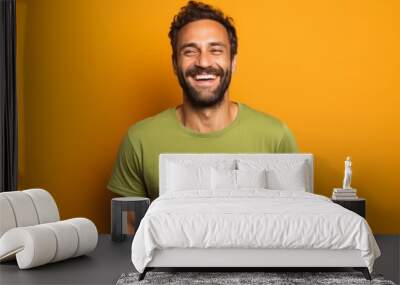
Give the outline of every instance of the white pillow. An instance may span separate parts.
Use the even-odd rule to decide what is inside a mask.
[[[237,178],[237,187],[240,188],[266,188],[268,187],[267,180],[267,171],[264,169],[260,170],[236,170]]]
[[[218,169],[212,168],[212,184],[214,190],[222,189],[226,189],[235,190],[242,188],[267,188],[267,178],[265,169],[261,170],[240,170]]]
[[[236,179],[236,170],[224,169],[218,169],[212,168],[212,187],[214,190],[221,189],[225,189],[236,190],[237,186]]]
[[[181,191],[197,189],[211,189],[211,167],[201,166],[203,167],[190,166],[190,167],[178,164],[173,163],[169,163],[167,171],[167,187],[168,191]]]
[[[254,159],[256,160],[248,159],[238,159],[238,168],[241,170],[259,170],[266,169],[267,187],[268,189],[277,190],[285,190],[302,191],[306,191],[307,185],[307,166],[305,161],[301,160],[287,160],[283,159],[269,160]]]
[[[268,189],[279,190],[306,191],[306,178],[304,169],[306,165],[300,165],[295,168],[291,168],[283,170],[274,169],[267,171]]]

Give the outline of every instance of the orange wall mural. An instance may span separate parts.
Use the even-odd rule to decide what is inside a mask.
[[[400,17],[400,1],[265,1],[261,0],[241,1],[207,1],[219,7],[234,18],[239,37],[238,66],[233,78],[230,93],[230,98],[280,118],[287,123],[295,135],[301,151],[315,154],[315,193],[330,196],[333,187],[341,187],[345,156],[350,155],[353,160],[353,187],[357,188],[359,196],[367,198],[367,219],[375,233],[400,233],[400,225],[395,217],[400,217],[400,183],[398,172],[400,136]],[[17,0],[17,42],[19,134],[19,189],[42,187],[51,192],[57,202],[63,219],[79,216],[88,217],[95,222],[100,232],[110,232],[110,200],[113,196],[106,188],[116,157],[118,146],[129,126],[142,119],[180,103],[182,94],[173,72],[170,58],[171,52],[167,35],[172,18],[186,1],[74,0],[64,1],[42,0]]]

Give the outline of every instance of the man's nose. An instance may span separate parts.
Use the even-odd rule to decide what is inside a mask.
[[[197,65],[203,67],[208,67],[212,65],[211,58],[209,54],[205,52],[201,52],[198,57],[197,61]]]

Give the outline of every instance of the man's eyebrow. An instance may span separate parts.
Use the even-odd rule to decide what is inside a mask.
[[[194,43],[193,42],[191,43],[187,43],[183,44],[180,48],[180,51],[188,47],[192,47],[197,48],[199,47]]]
[[[213,46],[221,46],[226,48],[226,44],[222,42],[212,42],[208,45]]]

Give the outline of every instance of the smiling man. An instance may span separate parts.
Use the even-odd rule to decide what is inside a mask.
[[[242,103],[230,101],[228,91],[232,75],[236,67],[237,45],[237,36],[231,17],[227,17],[220,11],[204,3],[189,1],[174,18],[170,28],[169,37],[171,42],[173,68],[183,92],[183,103],[175,108],[170,108],[154,116],[138,122],[130,127],[120,146],[117,159],[112,176],[107,186],[109,190],[124,196],[141,196],[153,199],[158,198],[158,158],[160,153],[287,153],[298,151],[294,137],[285,123],[275,117],[256,110]]]

